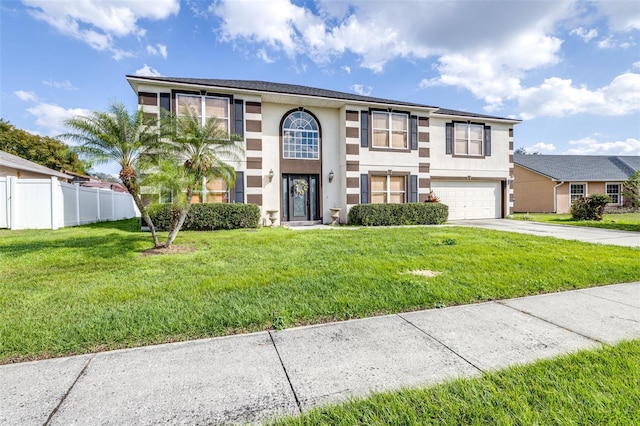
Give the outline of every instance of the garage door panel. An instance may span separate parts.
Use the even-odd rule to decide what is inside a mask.
[[[497,218],[501,217],[501,183],[494,181],[475,181],[471,182],[465,181],[432,181],[432,189],[442,202],[449,206],[449,220],[464,219],[474,219]]]

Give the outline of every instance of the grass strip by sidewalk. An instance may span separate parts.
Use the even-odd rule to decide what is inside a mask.
[[[536,213],[516,213],[513,218],[515,220],[525,220],[565,225],[592,227],[628,231],[640,232],[640,213],[625,213],[605,214],[602,221],[586,221],[574,220],[570,214]]]
[[[596,350],[584,351],[550,360],[540,361],[534,364],[514,367],[473,379],[461,379],[433,387],[375,394],[365,399],[355,399],[343,404],[314,409],[300,416],[277,419],[270,424],[281,426],[323,425],[585,425],[640,425],[640,340],[634,340]]]
[[[176,243],[195,248],[195,252],[145,257],[141,252],[150,246],[149,234],[134,231],[137,221],[123,221],[49,231],[0,231],[0,363],[19,361],[276,328],[492,300],[606,284],[640,280],[640,249],[599,245],[463,227],[372,228],[298,232],[285,229],[242,230],[214,232],[181,232]],[[440,274],[430,278],[411,271],[428,271]]]

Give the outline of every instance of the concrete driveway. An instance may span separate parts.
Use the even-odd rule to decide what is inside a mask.
[[[552,237],[569,240],[574,240],[591,243],[616,245],[630,247],[640,247],[640,233],[636,232],[605,229],[580,226],[569,226],[518,220],[502,219],[483,219],[481,220],[462,220],[449,222],[448,224],[487,229]]]

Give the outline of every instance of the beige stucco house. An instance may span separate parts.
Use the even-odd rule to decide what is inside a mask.
[[[130,76],[126,79],[138,96],[139,107],[151,118],[157,118],[162,108],[178,115],[188,107],[196,109],[202,117],[217,116],[227,131],[241,135],[245,152],[243,160],[236,165],[238,179],[234,188],[226,188],[219,182],[207,182],[198,200],[203,201],[257,203],[265,218],[268,211],[276,211],[280,223],[329,223],[331,208],[339,208],[343,223],[351,206],[363,203],[387,203],[424,202],[432,190],[450,209],[450,219],[505,217],[512,212],[513,128],[518,120],[452,110],[414,103],[376,98],[303,86],[256,81]]]
[[[71,176],[57,171],[6,152],[4,151],[0,151],[0,177],[15,177],[19,179],[46,179],[54,177],[65,182],[73,178]]]
[[[515,154],[514,159],[515,167],[514,174],[515,180],[513,185],[515,200],[514,212],[537,212],[566,213],[570,212],[571,202],[577,198],[584,197],[597,193],[609,195],[612,200],[610,206],[615,207],[624,205],[624,199],[622,194],[623,184],[631,174],[640,169],[640,156],[599,156],[577,155],[533,155]]]

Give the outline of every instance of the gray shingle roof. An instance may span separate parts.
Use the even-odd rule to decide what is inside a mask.
[[[515,153],[514,158],[514,163],[521,166],[559,181],[624,181],[637,170],[640,170],[640,156],[603,156],[581,155],[527,155]]]
[[[73,177],[54,170],[12,154],[0,150],[0,166],[3,166],[15,169],[59,177],[65,179],[71,179]]]
[[[127,78],[166,82],[235,89],[247,90],[271,93],[288,94],[335,99],[342,100],[405,106],[413,107],[438,109],[436,113],[469,117],[504,120],[510,120],[516,122],[521,121],[507,118],[473,113],[448,109],[443,109],[433,106],[409,102],[386,99],[330,90],[298,85],[251,80],[208,79],[196,78],[162,77],[154,77],[127,75]]]

